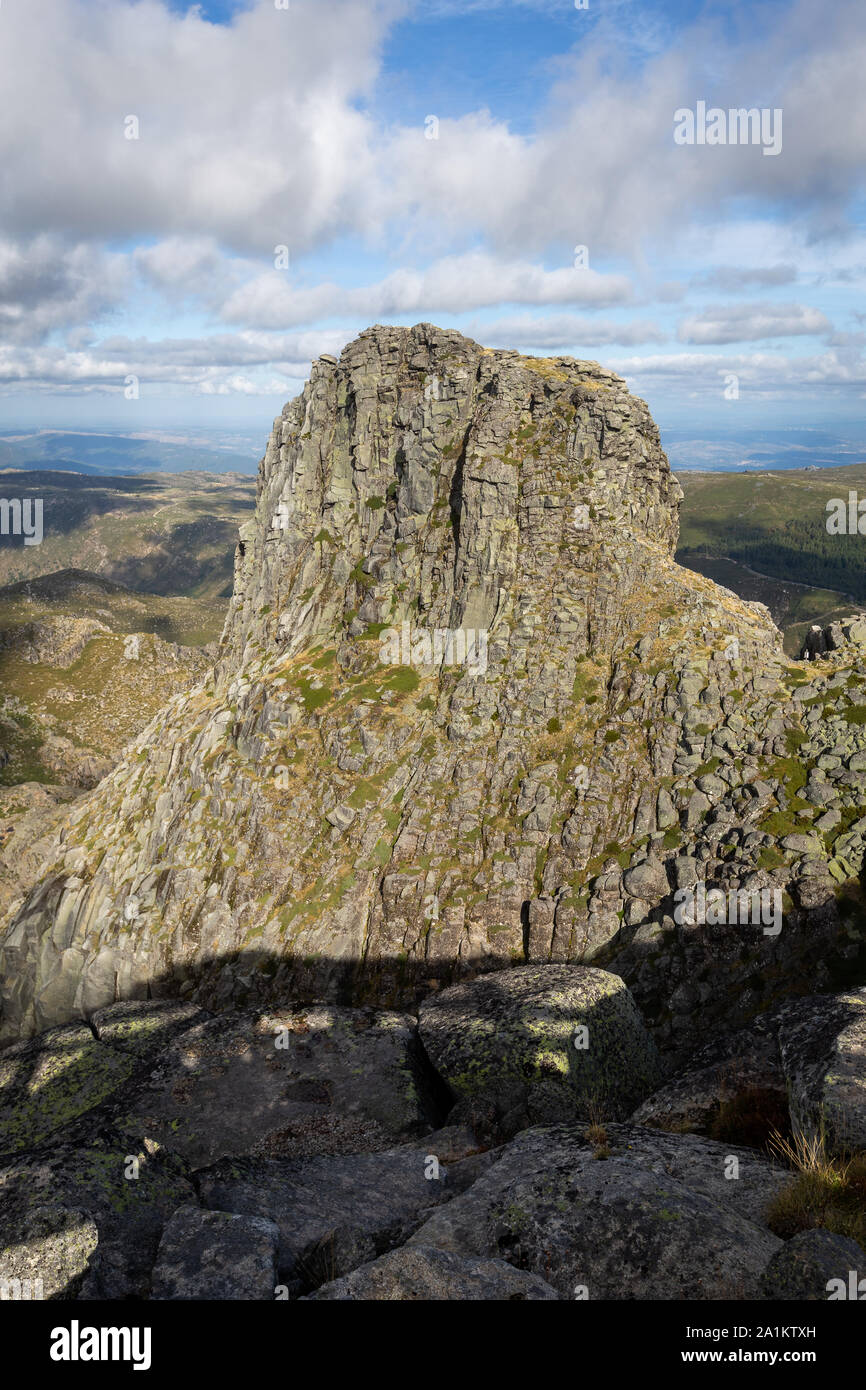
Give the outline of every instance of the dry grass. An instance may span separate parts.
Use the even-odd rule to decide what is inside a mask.
[[[776,1196],[768,1211],[768,1225],[778,1235],[786,1240],[801,1231],[820,1227],[855,1240],[866,1246],[866,1151],[833,1157],[827,1153],[823,1135],[809,1136],[798,1134],[791,1138],[778,1133],[770,1141],[770,1151],[785,1162],[795,1173],[793,1181]]]

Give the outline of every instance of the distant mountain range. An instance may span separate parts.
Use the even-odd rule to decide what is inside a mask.
[[[262,437],[255,432],[188,429],[130,432],[61,430],[0,431],[0,468],[52,469],[100,476],[196,470],[217,473],[255,474],[263,447]],[[663,429],[661,442],[675,471],[730,471],[837,467],[866,461],[866,438],[854,425],[847,435],[819,429],[756,429],[714,430],[698,435],[693,428]]]
[[[754,471],[764,469],[780,469],[831,468],[866,462],[866,436],[854,428],[848,436],[819,429],[790,428],[777,430],[759,429],[715,430],[699,436],[690,429],[667,429],[662,431],[662,444],[675,471]]]
[[[262,448],[257,436],[229,432],[217,436],[197,431],[124,433],[39,430],[30,432],[0,434],[0,468],[52,469],[99,475],[194,471],[255,473]]]

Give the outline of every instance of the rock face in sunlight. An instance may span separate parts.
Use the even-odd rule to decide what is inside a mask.
[[[241,528],[232,601],[215,673],[169,703],[127,751],[124,761],[69,816],[38,884],[6,924],[0,942],[4,1042],[87,1016],[116,1000],[172,995],[209,1009],[258,1007],[288,999],[401,1009],[442,986],[512,964],[579,963],[609,966],[625,979],[659,1047],[677,1052],[723,1021],[741,1026],[781,991],[824,989],[857,967],[859,941],[852,929],[866,832],[864,648],[851,637],[805,666],[790,665],[766,610],[673,563],[680,497],[647,407],[598,364],[485,349],[457,333],[424,326],[368,329],[336,359],[319,359],[303,392],[276,421],[259,473],[256,518]]]

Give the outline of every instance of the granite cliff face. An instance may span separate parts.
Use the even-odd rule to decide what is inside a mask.
[[[4,1042],[127,1000],[177,994],[213,1010],[292,998],[401,1007],[459,977],[526,961],[604,963],[626,979],[660,1046],[678,1048],[721,1021],[742,1023],[784,993],[828,988],[862,963],[858,893],[866,816],[866,725],[861,721],[866,625],[854,620],[808,666],[787,662],[767,611],[674,564],[679,494],[647,407],[597,363],[520,357],[423,324],[412,329],[376,327],[313,368],[309,383],[277,420],[259,471],[257,516],[241,530],[232,604],[214,674],[164,709],[61,831],[53,862],[0,938]],[[674,920],[675,893],[698,883],[785,893],[781,930]]]

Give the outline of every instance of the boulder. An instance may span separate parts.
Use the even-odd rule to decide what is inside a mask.
[[[811,997],[791,1001],[780,1010],[778,1032],[781,1060],[790,1098],[791,1119],[795,1132],[813,1141],[822,1136],[829,1150],[835,1152],[866,1148],[866,988],[843,994]]]
[[[761,1279],[761,1297],[772,1300],[801,1301],[827,1301],[829,1297],[828,1286],[832,1280],[842,1280],[847,1289],[851,1270],[857,1271],[860,1278],[866,1271],[866,1252],[852,1239],[821,1229],[812,1229],[799,1233],[786,1242],[771,1258]]]
[[[623,884],[626,891],[631,897],[656,902],[667,896],[670,890],[664,865],[658,860],[648,859],[627,870],[623,878]]]
[[[612,1118],[622,1117],[662,1079],[659,1056],[629,992],[620,977],[592,967],[550,965],[521,967],[491,974],[452,987],[422,1002],[419,1029],[426,1052],[460,1103],[456,1114],[472,1116],[479,1106],[495,1107],[503,1136],[529,1124],[597,1114]]]

